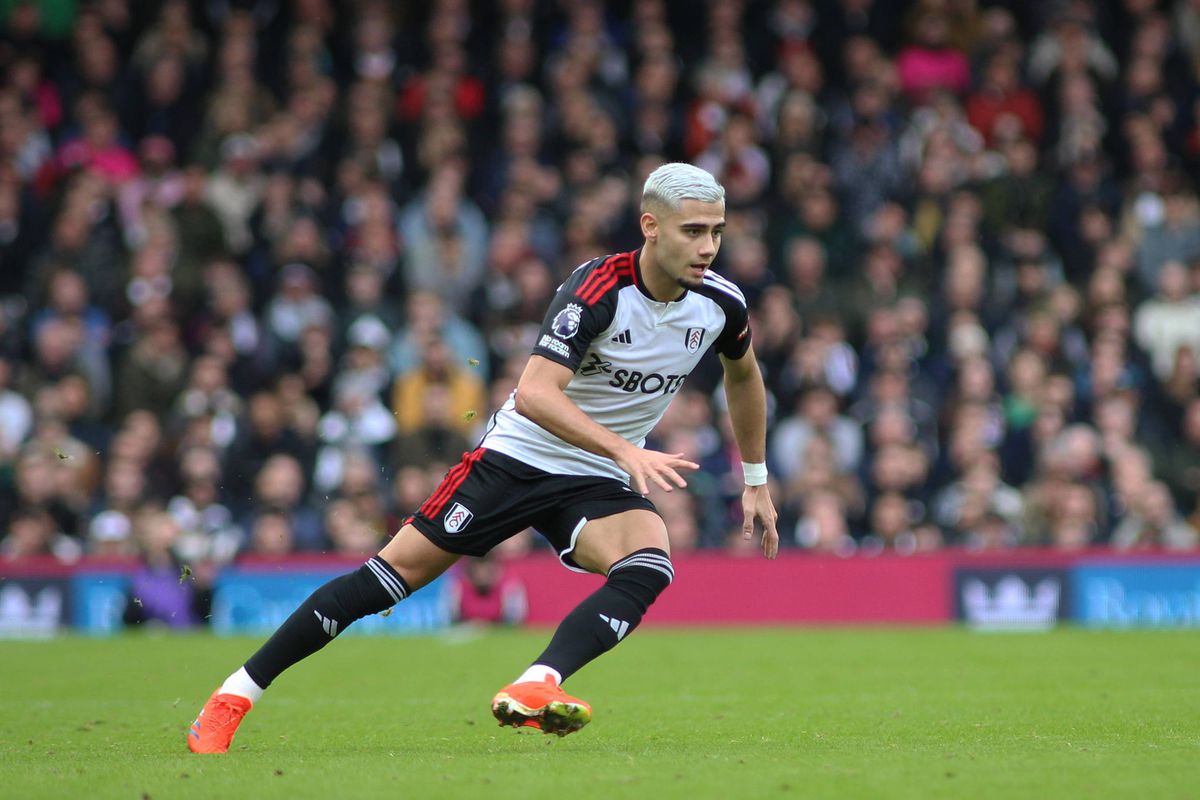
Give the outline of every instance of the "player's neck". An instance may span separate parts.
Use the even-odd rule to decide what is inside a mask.
[[[655,300],[661,302],[671,302],[678,299],[684,294],[685,290],[676,280],[659,267],[657,259],[651,244],[647,243],[640,253],[638,265],[643,286],[646,292]]]

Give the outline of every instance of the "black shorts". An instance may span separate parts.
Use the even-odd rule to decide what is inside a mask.
[[[570,557],[579,533],[587,521],[634,509],[644,509],[658,513],[652,502],[613,478],[550,474],[502,453],[478,448],[464,455],[461,462],[449,470],[442,482],[409,521],[424,535],[440,548],[456,554],[479,556],[528,527],[533,527],[554,547],[564,565],[576,571],[583,571]]]

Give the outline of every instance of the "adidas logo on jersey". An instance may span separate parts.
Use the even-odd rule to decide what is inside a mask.
[[[598,616],[611,627],[617,636],[619,642],[627,632],[629,628],[629,622],[610,617],[600,613]]]
[[[610,341],[614,343],[631,345],[632,343],[631,331],[628,328],[617,335],[612,337]]]

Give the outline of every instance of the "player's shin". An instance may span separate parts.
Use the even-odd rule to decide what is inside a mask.
[[[547,648],[534,664],[552,669],[564,680],[592,660],[615,646],[639,624],[650,605],[670,584],[674,574],[672,565],[666,552],[656,548],[646,548],[623,558],[611,567],[605,584],[576,607],[560,624]]]
[[[235,693],[247,696],[246,691],[238,691],[238,687],[247,688],[241,675],[248,677],[262,691],[287,668],[319,650],[358,619],[388,609],[408,596],[411,591],[404,579],[381,557],[375,556],[356,571],[331,580],[313,592],[246,663],[244,669],[232,675],[226,685]]]

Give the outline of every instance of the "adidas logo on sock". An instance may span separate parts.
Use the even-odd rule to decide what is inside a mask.
[[[612,337],[610,341],[614,343],[627,344],[632,344],[632,341],[630,329],[626,328],[624,331],[617,335]]]
[[[324,616],[314,609],[314,613],[321,622],[323,629],[330,638],[336,637],[338,630],[338,625],[337,621]]]
[[[597,615],[611,627],[616,634],[619,642],[627,632],[629,628],[629,623],[615,618],[611,618],[602,614]]]

